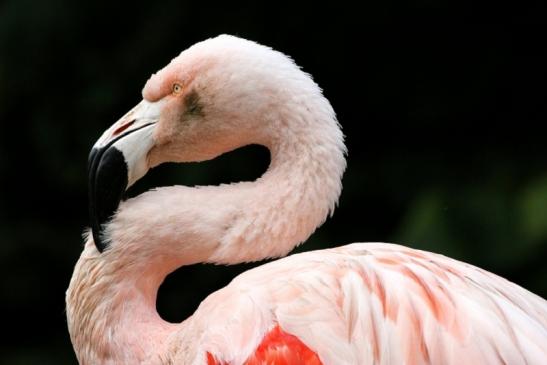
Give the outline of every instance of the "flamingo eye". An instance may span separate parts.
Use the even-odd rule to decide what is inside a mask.
[[[179,94],[182,90],[182,86],[180,84],[176,83],[174,83],[172,87],[172,90],[173,94]]]

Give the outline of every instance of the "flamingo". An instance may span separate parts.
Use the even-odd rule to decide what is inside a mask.
[[[164,321],[156,311],[156,293],[165,276],[179,267],[199,263],[231,264],[284,256],[309,237],[333,211],[341,191],[341,178],[346,166],[343,135],[332,107],[315,82],[286,55],[257,43],[225,34],[193,45],[148,80],[142,92],[143,100],[112,126],[96,142],[89,157],[89,195],[91,227],[66,294],[67,323],[73,346],[80,364],[327,364],[547,364],[547,301],[494,274],[441,255],[386,243],[356,243],[331,249],[295,254],[266,264],[239,275],[229,285],[205,298],[191,317],[178,324]],[[266,146],[272,155],[269,169],[257,180],[214,186],[174,186],[157,188],[122,202],[123,192],[156,165],[166,162],[192,162],[208,160],[250,143]]]

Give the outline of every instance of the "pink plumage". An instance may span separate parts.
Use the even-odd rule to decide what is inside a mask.
[[[92,229],[76,267],[67,294],[67,314],[69,330],[78,359],[83,364],[325,364],[544,364],[547,360],[547,301],[504,279],[473,266],[431,253],[386,243],[358,243],[337,248],[292,255],[243,273],[222,289],[206,298],[192,316],[181,323],[169,323],[161,319],[155,308],[157,291],[164,277],[181,266],[204,262],[229,264],[283,256],[306,239],[332,213],[341,191],[341,178],[345,168],[343,135],[331,106],[309,75],[301,71],[290,58],[269,48],[236,37],[222,36],[193,45],[150,79],[143,90],[143,101],[106,131],[94,146],[90,159],[90,197]],[[167,161],[186,162],[207,160],[234,149],[253,143],[269,147],[272,161],[267,172],[255,181],[216,186],[158,188],[121,203],[118,194],[141,177],[152,167]]]
[[[307,365],[322,365],[316,353],[303,344],[298,338],[283,331],[279,326],[276,326],[266,334],[258,347],[252,355],[246,360],[244,365],[261,365],[265,364],[286,365],[296,364]],[[222,365],[226,363],[217,361],[213,355],[207,352],[207,361],[208,365]]]

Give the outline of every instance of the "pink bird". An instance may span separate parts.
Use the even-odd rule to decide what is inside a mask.
[[[80,364],[327,364],[547,364],[547,301],[502,278],[470,265],[436,254],[385,243],[357,243],[333,249],[296,254],[258,267],[235,278],[228,286],[208,296],[191,317],[178,324],[162,320],[156,310],[156,293],[165,276],[179,267],[199,263],[232,264],[284,256],[309,237],[333,211],[341,191],[341,178],[346,166],[343,135],[332,108],[310,76],[299,69],[290,58],[267,47],[239,38],[224,35],[193,45],[147,81],[142,93],[143,100],[102,135],[93,147],[89,162],[91,231],[76,267],[66,295],[68,328]],[[175,186],[158,188],[122,202],[122,193],[152,167],[165,162],[201,162],[248,144],[261,144],[271,151],[271,163],[266,173],[255,181],[216,186]]]

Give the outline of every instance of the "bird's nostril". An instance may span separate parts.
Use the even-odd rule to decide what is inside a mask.
[[[113,136],[115,136],[121,133],[131,126],[137,120],[135,119],[134,119],[129,122],[123,125],[118,128],[113,132]]]

